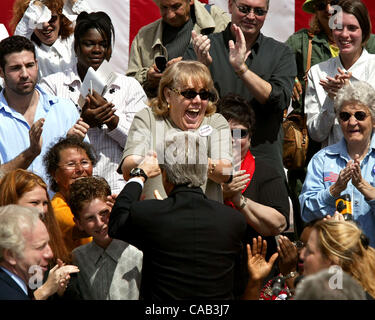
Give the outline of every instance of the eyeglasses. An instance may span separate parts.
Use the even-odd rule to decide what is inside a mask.
[[[67,170],[72,171],[76,169],[78,167],[76,166],[81,166],[82,168],[87,169],[91,167],[92,166],[92,162],[89,160],[82,160],[82,161],[78,163],[79,162],[70,162],[66,164],[59,166]]]
[[[368,115],[366,112],[362,111],[358,111],[354,113],[355,120],[362,121],[366,119]],[[339,114],[339,118],[343,121],[345,122],[349,120],[352,116],[353,115],[347,112],[340,112]]]
[[[239,5],[239,7],[235,1],[234,2],[238,10],[242,13],[246,15],[247,15],[251,12],[252,12],[257,16],[262,16],[266,15],[268,11],[262,8],[257,7],[253,8],[254,7],[243,5]]]
[[[190,89],[183,91],[181,91],[175,88],[168,88],[171,90],[176,93],[181,95],[187,99],[193,99],[198,95],[200,96],[201,100],[212,100],[214,96],[212,93],[206,90],[202,90],[198,92],[197,92],[194,90]]]
[[[316,10],[320,11],[325,10],[328,4],[331,6],[336,5],[339,3],[339,0],[324,1],[324,0],[322,1],[317,1],[315,4],[315,6]]]
[[[247,129],[231,129],[231,133],[233,138],[236,139],[240,138],[241,139],[246,138],[244,137],[248,136],[249,132]]]

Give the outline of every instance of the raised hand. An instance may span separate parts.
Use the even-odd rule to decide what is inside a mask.
[[[247,247],[248,259],[248,269],[250,277],[249,281],[259,281],[264,279],[270,272],[274,263],[278,257],[278,253],[274,253],[270,258],[268,262],[266,261],[267,241],[265,240],[262,241],[262,237],[258,235],[258,238],[253,238],[253,243],[252,248],[248,243]]]
[[[279,255],[279,267],[280,271],[284,276],[297,269],[298,253],[296,246],[290,241],[288,237],[280,235],[278,241],[278,248],[277,248]]]
[[[212,57],[211,57],[209,52],[210,46],[210,40],[206,35],[198,34],[193,29],[192,34],[192,41],[193,47],[197,57],[197,60],[202,63],[208,66],[212,63]]]
[[[240,72],[243,65],[251,52],[251,50],[247,51],[246,45],[246,41],[242,31],[239,27],[234,24],[232,24],[231,28],[234,33],[236,38],[236,42],[234,44],[233,40],[230,40],[228,44],[229,46],[229,61],[233,68],[235,72]]]

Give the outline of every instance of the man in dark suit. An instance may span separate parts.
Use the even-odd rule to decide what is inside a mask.
[[[43,274],[47,270],[49,261],[53,256],[49,243],[49,235],[43,222],[40,220],[38,211],[33,208],[28,208],[16,205],[9,205],[0,208],[0,300],[28,300],[32,298],[31,289],[34,289],[42,284]]]
[[[234,289],[239,269],[242,265],[246,221],[244,217],[235,210],[218,202],[207,199],[200,187],[207,180],[207,161],[201,161],[207,158],[206,146],[198,135],[188,131],[182,131],[171,137],[171,143],[166,144],[163,162],[160,167],[155,153],[148,154],[139,166],[131,171],[131,178],[117,198],[109,222],[109,236],[129,242],[144,252],[144,261],[141,290],[141,296],[146,300],[163,301],[175,299],[233,299],[237,294]],[[157,176],[161,171],[163,184],[168,196],[165,200],[149,200],[139,201],[144,183],[149,178]],[[192,164],[193,155],[197,156]]]

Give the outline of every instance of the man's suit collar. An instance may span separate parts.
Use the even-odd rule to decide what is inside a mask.
[[[200,194],[205,198],[207,198],[203,191],[200,187],[189,187],[186,185],[177,185],[179,186],[175,186],[173,190],[171,192],[168,197],[171,197],[180,192],[193,192],[199,194]]]
[[[20,294],[24,294],[26,297],[27,295],[21,286],[13,279],[12,278],[1,266],[0,268],[0,279],[1,279],[5,282],[9,284],[10,286],[11,287],[18,291],[19,291]],[[27,286],[26,289],[27,291]]]

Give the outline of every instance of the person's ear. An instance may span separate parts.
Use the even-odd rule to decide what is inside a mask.
[[[163,93],[166,101],[167,101],[168,104],[170,104],[170,99],[171,91],[168,87],[164,87]]]
[[[73,220],[76,225],[77,226],[79,230],[84,231],[84,230],[80,222],[80,220],[75,217],[73,217]]]
[[[112,48],[108,48],[106,55],[106,60],[109,61],[111,57],[112,53]]]
[[[232,10],[233,12],[232,8],[233,0],[228,0],[228,10],[229,14],[232,14]]]
[[[80,51],[79,44],[80,43],[76,40],[74,40],[74,51],[76,56],[78,56]]]
[[[14,252],[8,249],[5,249],[3,252],[3,260],[7,262],[10,265],[14,266],[18,263],[17,262],[16,256]]]
[[[2,67],[0,67],[0,77],[4,79],[4,72]]]

